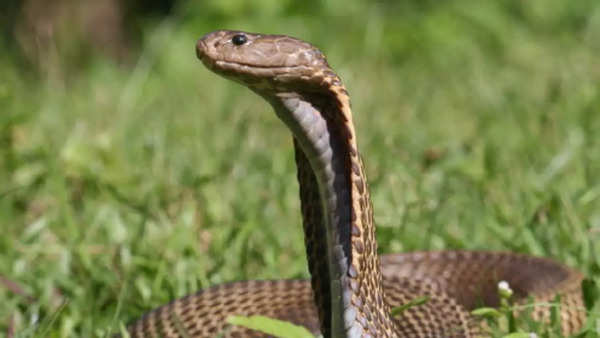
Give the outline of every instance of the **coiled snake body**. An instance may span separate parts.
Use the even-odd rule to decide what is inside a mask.
[[[148,313],[128,328],[133,337],[213,337],[220,334],[233,337],[261,336],[261,333],[229,325],[225,322],[229,315],[263,315],[292,322],[327,337],[471,337],[484,335],[468,311],[476,305],[497,303],[497,282],[507,280],[518,298],[533,297],[536,302],[549,302],[560,294],[562,331],[565,335],[579,330],[585,320],[580,285],[583,276],[573,269],[546,259],[512,253],[452,251],[404,253],[378,257],[371,203],[364,170],[358,150],[348,94],[340,79],[329,66],[324,55],[311,44],[287,36],[254,34],[234,31],[216,31],[200,38],[196,47],[197,55],[211,71],[245,85],[268,101],[293,134],[306,245],[311,281],[291,280],[239,282],[213,287],[174,301]],[[430,297],[425,304],[412,307],[396,317],[391,317],[390,308],[424,296]],[[542,320],[549,317],[548,307],[535,307],[534,316]]]

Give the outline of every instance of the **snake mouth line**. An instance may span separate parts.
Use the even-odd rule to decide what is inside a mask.
[[[308,69],[308,67],[302,65],[294,66],[270,66],[251,64],[252,63],[235,62],[220,60],[215,60],[205,56],[199,56],[200,60],[207,66],[212,69],[218,69],[247,68],[261,70],[272,70],[286,72],[303,69]]]
[[[243,63],[226,61],[222,61],[216,60],[215,64],[220,66],[221,65],[228,67],[234,67],[236,66],[241,67],[245,67],[263,70],[272,70],[291,71],[299,69],[306,69],[309,67],[303,66],[270,66],[258,65],[247,63]]]

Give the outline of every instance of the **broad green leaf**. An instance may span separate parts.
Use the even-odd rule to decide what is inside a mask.
[[[392,317],[396,316],[400,314],[409,308],[421,305],[425,303],[429,300],[429,296],[423,296],[415,298],[407,303],[397,307],[392,308],[391,313]]]
[[[530,338],[532,337],[530,333],[518,332],[514,332],[516,333],[511,333],[502,337],[503,338]]]
[[[314,336],[305,328],[288,322],[275,319],[264,316],[229,316],[227,322],[231,324],[241,326],[271,335],[282,338],[314,338]]]

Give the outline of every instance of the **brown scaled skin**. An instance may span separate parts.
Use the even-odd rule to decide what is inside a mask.
[[[311,281],[280,280],[239,282],[213,287],[175,301],[150,312],[128,328],[133,337],[213,337],[219,334],[229,337],[263,337],[262,333],[228,325],[227,317],[231,315],[263,315],[288,321],[305,327],[315,334],[321,333],[326,337],[479,337],[483,334],[469,311],[482,300],[491,305],[497,304],[497,282],[506,280],[514,291],[517,303],[531,296],[537,302],[551,302],[557,294],[561,295],[561,320],[563,335],[577,332],[586,320],[580,286],[583,276],[577,271],[548,259],[513,253],[455,251],[421,252],[384,255],[379,262],[374,234],[375,229],[367,181],[358,150],[348,94],[341,81],[329,66],[323,54],[311,44],[288,36],[256,34],[233,31],[218,31],[205,35],[196,46],[197,55],[211,71],[248,87],[269,101],[294,135],[304,230]],[[410,308],[392,319],[388,309],[424,296],[430,297],[425,304]],[[533,313],[536,318],[548,320],[549,307],[536,306]],[[336,295],[343,297],[343,303],[336,303]]]

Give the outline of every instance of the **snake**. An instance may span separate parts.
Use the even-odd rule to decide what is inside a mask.
[[[244,316],[260,315],[289,322],[305,328],[313,334],[325,337],[483,337],[487,333],[471,310],[482,305],[494,306],[499,303],[498,282],[505,281],[511,287],[515,302],[534,301],[532,315],[536,320],[549,321],[551,309],[543,304],[558,301],[560,310],[560,329],[565,336],[582,329],[586,318],[581,286],[583,273],[547,258],[509,252],[471,251],[462,250],[428,251],[378,255],[372,204],[362,159],[358,149],[349,95],[341,79],[330,67],[324,54],[312,44],[289,36],[219,30],[204,35],[196,44],[196,55],[210,71],[249,88],[268,102],[278,117],[292,133],[306,251],[310,280],[277,280],[233,282],[215,286],[184,297],[150,311],[126,328],[131,337],[263,337],[268,335],[260,331],[230,324],[228,318],[233,315]],[[426,299],[421,305],[409,306],[397,316],[392,315],[391,309],[419,300]]]

